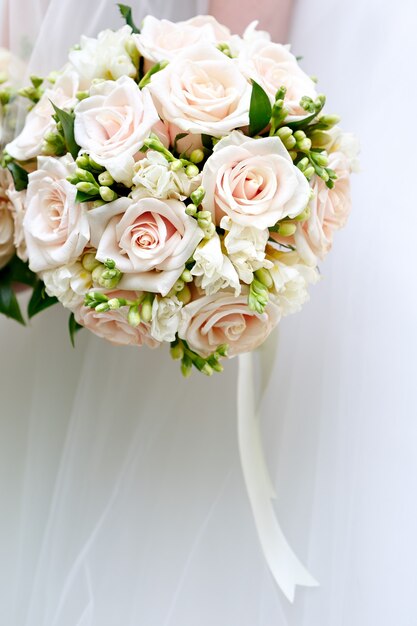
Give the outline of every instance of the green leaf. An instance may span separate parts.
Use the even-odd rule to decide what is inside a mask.
[[[133,20],[132,13],[132,9],[130,6],[122,4],[118,4],[119,10],[122,16],[125,20],[127,25],[131,27],[134,34],[135,33],[140,33],[140,31],[136,26]]]
[[[252,137],[257,134],[265,128],[270,122],[272,110],[271,104],[268,96],[261,86],[252,79],[252,92],[250,101],[249,118],[249,133]]]
[[[59,121],[62,125],[67,151],[70,152],[74,159],[76,159],[78,155],[80,148],[75,140],[74,129],[75,113],[69,113],[59,108],[51,101],[51,103],[54,109]]]
[[[92,196],[91,194],[87,194],[83,192],[79,191],[77,191],[76,198],[75,200],[77,203],[90,202],[97,200],[99,200],[102,198],[98,195],[97,195]]]
[[[7,168],[10,172],[13,178],[14,184],[17,191],[22,191],[27,189],[28,183],[28,174],[25,169],[24,169],[15,162],[11,162],[7,164]]]
[[[213,145],[212,136],[205,134],[201,134],[201,140],[204,148],[205,148],[211,151],[213,150]]]
[[[12,283],[14,282],[23,284],[29,286],[34,286],[37,280],[36,274],[32,272],[29,268],[28,263],[24,262],[16,256],[14,256],[8,265],[10,273],[10,279]]]
[[[51,297],[46,294],[45,289],[44,283],[39,279],[34,288],[32,295],[28,304],[28,308],[27,310],[29,318],[33,317],[40,312],[44,310],[57,303],[58,301],[56,297]]]
[[[0,313],[2,313],[8,317],[15,320],[25,326],[25,322],[22,315],[18,301],[12,287],[12,283],[8,282],[0,282]]]
[[[83,326],[81,325],[76,321],[73,313],[71,313],[69,318],[69,322],[68,327],[69,328],[70,340],[73,347],[75,347],[75,335],[79,330],[83,328]]]

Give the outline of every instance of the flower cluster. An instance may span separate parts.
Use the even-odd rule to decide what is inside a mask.
[[[338,117],[322,113],[326,98],[316,92],[315,82],[303,72],[288,46],[271,42],[268,34],[250,25],[242,37],[233,34],[211,16],[200,16],[178,24],[146,16],[139,32],[127,7],[121,7],[128,23],[117,31],[102,31],[97,38],[84,38],[71,50],[65,67],[44,79],[32,78],[32,86],[22,93],[33,102],[21,133],[5,147],[3,165],[13,177],[15,188],[6,192],[14,205],[14,239],[17,256],[36,275],[32,313],[58,300],[71,311],[70,331],[83,326],[115,344],[156,347],[169,341],[173,358],[179,359],[185,376],[195,367],[207,375],[222,370],[221,358],[252,350],[264,341],[283,315],[297,311],[308,298],[308,286],[318,279],[317,264],[330,249],[334,232],[345,224],[350,209],[349,176],[356,163],[356,139],[337,128]]]

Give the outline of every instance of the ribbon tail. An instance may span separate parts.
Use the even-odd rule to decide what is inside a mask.
[[[238,409],[238,428],[239,448],[243,473],[258,535],[264,556],[271,572],[277,584],[290,602],[294,600],[295,589],[297,585],[310,587],[318,585],[317,581],[312,577],[295,555],[288,543],[277,520],[272,501],[276,496],[266,463],[261,436],[260,423],[256,409],[253,369],[253,358],[250,352],[239,356],[238,395],[237,401]]]

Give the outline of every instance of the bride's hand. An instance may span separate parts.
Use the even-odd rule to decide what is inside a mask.
[[[287,43],[287,39],[293,5],[293,0],[267,0],[257,3],[252,0],[230,0],[227,2],[224,0],[210,0],[209,9],[209,13],[215,16],[217,20],[230,28],[234,32],[241,34],[249,23],[255,20],[259,20],[259,29],[267,30],[271,35],[273,42]]]

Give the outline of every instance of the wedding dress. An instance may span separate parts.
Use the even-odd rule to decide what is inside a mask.
[[[327,94],[330,109],[342,113],[344,127],[360,135],[363,147],[362,172],[353,182],[353,213],[348,227],[336,237],[334,250],[321,268],[323,278],[302,312],[282,321],[277,356],[262,403],[262,431],[277,493],[276,510],[290,544],[321,584],[319,588],[299,589],[291,606],[275,586],[261,553],[239,463],[236,429],[236,361],[229,362],[221,376],[183,380],[167,352],[115,348],[82,330],[73,351],[66,336],[67,314],[57,307],[46,311],[25,330],[9,320],[0,320],[3,365],[0,380],[0,625],[11,626],[387,626],[414,626],[417,619],[416,571],[417,389],[414,378],[417,370],[416,289],[417,247],[414,242],[417,220],[412,193],[414,145],[402,121],[417,96],[406,61],[416,57],[414,2],[402,0],[396,13],[386,2],[352,0],[349,4],[328,0],[301,0],[296,4],[291,39],[295,54],[304,55],[304,68],[320,77],[319,87]],[[44,73],[64,62],[67,48],[85,34],[120,23],[110,0],[30,2],[30,11],[21,0],[12,3],[9,16],[10,44],[20,54],[33,44],[28,73]],[[142,2],[135,7],[136,20],[148,12],[178,20],[207,10],[204,2]]]

